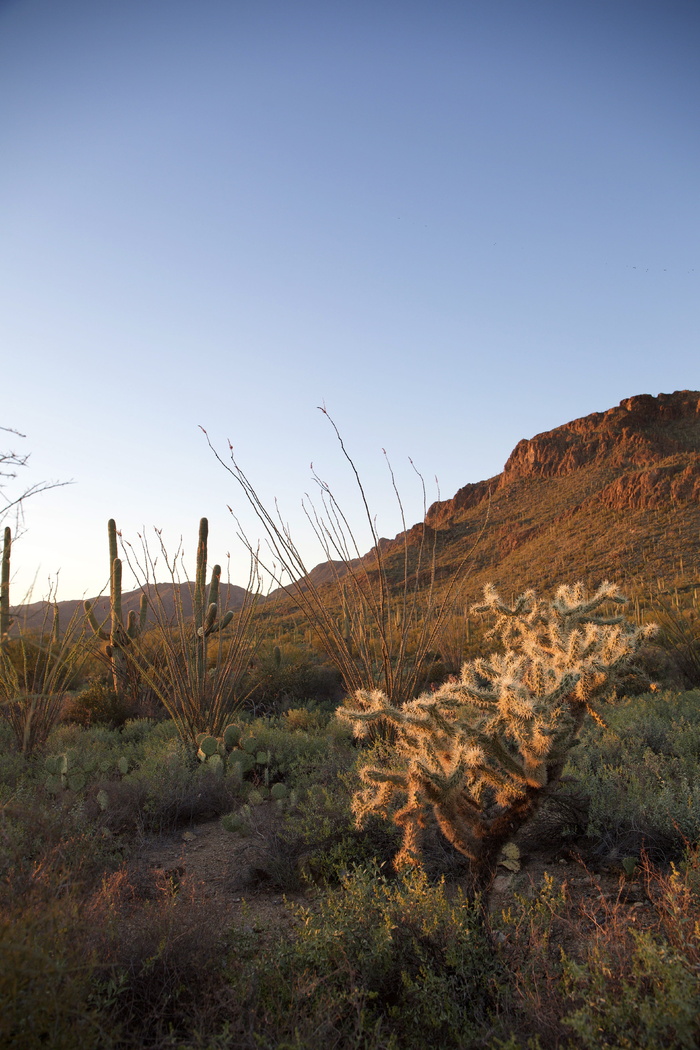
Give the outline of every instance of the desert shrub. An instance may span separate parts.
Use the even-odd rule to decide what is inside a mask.
[[[138,720],[126,723],[122,730],[99,725],[85,729],[74,725],[63,724],[54,731],[47,747],[47,757],[66,755],[70,766],[81,774],[77,787],[68,775],[66,792],[58,789],[60,805],[75,797],[85,806],[87,815],[111,832],[142,833],[148,831],[163,833],[194,821],[213,818],[228,811],[239,798],[240,785],[234,778],[219,776],[195,760],[189,747],[182,742],[174,723]],[[54,779],[41,766],[35,780],[50,790],[57,791],[50,783]]]
[[[590,931],[575,914],[566,886],[545,871],[542,882],[525,893],[515,893],[507,908],[492,917],[499,957],[508,977],[503,989],[500,1031],[504,1034],[503,1042],[494,1039],[492,1045],[499,1050],[540,1050],[540,1037],[543,1047],[568,1047],[568,1033],[562,1022],[562,1018],[572,1005],[565,994],[562,979],[561,945],[569,942],[573,934],[583,953],[590,937]],[[509,1038],[506,1033],[518,1032]]]
[[[349,731],[338,730],[334,725],[324,729],[315,728],[305,731],[290,732],[284,718],[281,723],[265,719],[256,719],[247,724],[246,731],[255,737],[262,751],[270,751],[269,777],[271,781],[283,780],[291,787],[302,787],[307,783],[324,782],[336,776],[338,771],[349,768],[356,760],[356,750],[352,745]]]
[[[13,730],[9,723],[0,718],[0,802],[5,798],[11,796],[21,781],[26,776],[29,764],[23,754],[16,749]]]
[[[563,1020],[577,1035],[579,1045],[588,1048],[609,1047],[613,1050],[665,1050],[669,1048],[695,1048],[700,1041],[700,851],[696,847],[687,850],[684,863],[665,872],[653,867],[645,857],[640,868],[657,920],[652,929],[636,930],[627,923],[615,921],[597,925],[582,960],[564,956],[564,991],[576,1001],[576,1007]]]
[[[465,1049],[476,1044],[497,992],[498,969],[475,911],[460,894],[448,901],[444,886],[430,886],[424,874],[415,871],[391,883],[374,868],[355,870],[344,878],[342,891],[327,896],[316,911],[298,910],[299,926],[261,959],[256,942],[249,946],[245,966],[233,975],[234,989],[248,1007],[242,1021],[258,1047],[292,1046],[301,1050],[322,1045],[373,1048],[401,1047],[407,1050],[433,1045]]]
[[[630,937],[632,942],[627,964],[611,974],[611,953],[595,945],[585,963],[579,964],[568,957],[565,962],[565,989],[582,1004],[564,1020],[578,1036],[578,1044],[590,1050],[598,1050],[603,1047],[613,1050],[665,1050],[669,1048],[694,1050],[700,1038],[700,979],[682,955],[649,932],[631,930]]]
[[[103,872],[117,865],[124,857],[126,848],[121,839],[103,831],[103,826],[89,817],[83,804],[61,805],[34,792],[18,792],[14,799],[4,804],[0,813],[0,908],[12,908],[20,900],[27,908],[35,901],[46,904],[89,888],[101,879]]]
[[[97,724],[105,724],[115,727],[120,727],[129,719],[133,719],[136,713],[136,706],[134,700],[122,693],[115,692],[113,684],[103,677],[92,680],[79,692],[72,697],[64,707],[62,715],[63,719],[87,727]]]
[[[260,656],[248,676],[249,693],[245,706],[255,714],[270,714],[282,712],[286,708],[311,702],[329,707],[333,707],[342,694],[342,683],[340,675],[336,668],[323,661],[317,653],[287,646],[275,649]]]
[[[196,1037],[198,1030],[212,1034],[224,1027],[231,1006],[222,974],[222,964],[225,958],[221,918],[209,903],[198,898],[196,887],[176,874],[147,870],[137,865],[124,865],[105,879],[101,888],[87,904],[93,931],[88,940],[98,962],[94,970],[91,1000],[100,1006],[103,1022],[119,1032],[119,1050],[128,1050],[145,1047],[168,1048],[202,1045]]]
[[[50,759],[63,755],[67,757],[70,767],[82,773],[82,783],[67,785],[80,792],[89,791],[100,781],[119,778],[141,766],[149,755],[156,762],[170,756],[173,750],[177,750],[177,743],[161,732],[157,731],[155,724],[142,719],[138,722],[129,723],[129,727],[122,730],[103,725],[97,725],[85,728],[72,724],[64,724],[57,728],[46,743],[44,766],[50,765]],[[47,768],[43,768],[46,782]]]
[[[270,751],[269,779],[271,783],[284,782],[289,792],[281,807],[281,821],[258,820],[255,811],[246,806],[228,815],[226,825],[230,830],[254,835],[264,846],[260,851],[260,861],[253,874],[269,888],[285,892],[298,891],[306,881],[337,883],[341,874],[358,864],[388,861],[399,842],[395,830],[379,820],[371,820],[363,831],[356,829],[350,807],[352,793],[359,783],[356,767],[358,754],[345,731],[338,732],[335,723],[322,732],[314,733],[299,731],[291,733],[278,726],[257,719],[250,728],[263,748]],[[247,784],[241,784],[241,790],[247,798]]]
[[[75,934],[80,925],[76,901],[69,902],[55,902],[40,912],[28,908],[21,914],[0,913],[0,1024],[0,1045],[18,1050],[72,1050],[77,1046],[106,1050],[113,1045],[111,1028],[105,1026],[98,1010],[90,1000],[91,982],[95,959],[85,955],[83,939]]]
[[[335,885],[354,867],[367,865],[388,866],[400,840],[397,830],[376,817],[370,820],[361,831],[356,827],[350,805],[352,790],[358,783],[356,770],[349,770],[327,784],[312,784],[301,794],[298,806],[288,813],[282,837],[297,860],[298,873],[304,880]]]
[[[515,895],[511,904],[495,921],[501,959],[510,974],[511,994],[503,999],[502,1030],[518,1034],[488,1044],[506,1050],[553,1046],[591,1050],[662,1050],[697,1046],[700,1029],[700,851],[694,846],[679,865],[663,870],[642,856],[633,883],[621,877],[617,893],[605,893],[599,884],[591,894],[572,894],[571,887],[547,874],[533,896]],[[628,889],[645,898],[629,908]]]
[[[685,840],[697,841],[700,835],[700,691],[682,693],[651,693],[609,705],[603,714],[607,727],[589,724],[582,733],[582,746],[572,753],[567,771],[579,780],[579,787],[590,799],[588,833],[599,841],[601,852],[618,856],[639,852],[643,845],[659,861],[681,853]]]
[[[197,763],[180,739],[165,740],[158,747],[154,743],[149,753],[143,754],[133,771],[109,780],[96,780],[89,793],[92,816],[99,816],[106,827],[117,832],[164,834],[184,825],[217,817],[229,811],[240,798],[240,783],[231,777],[224,777]]]
[[[291,708],[285,711],[283,715],[285,727],[291,732],[299,730],[307,732],[320,729],[328,720],[328,717],[312,703],[306,706],[295,708]]]

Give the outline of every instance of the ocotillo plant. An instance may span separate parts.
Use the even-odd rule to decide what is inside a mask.
[[[12,537],[10,528],[5,526],[4,535],[0,588],[0,646],[4,643],[9,633],[12,622],[10,615],[10,603],[9,598],[11,545]]]
[[[262,629],[259,618],[254,618],[259,590],[259,578],[252,564],[247,588],[241,590],[241,605],[235,616],[233,610],[221,613],[221,566],[213,566],[208,593],[206,586],[208,531],[207,518],[200,520],[194,588],[192,592],[192,616],[183,606],[183,586],[180,579],[180,550],[170,557],[159,534],[160,552],[171,577],[171,585],[155,584],[155,562],[144,540],[142,555],[133,554],[132,569],[143,581],[142,586],[148,594],[153,626],[148,642],[138,641],[129,648],[129,658],[160,700],[174,721],[183,740],[196,748],[198,735],[220,737],[234,710],[246,696],[245,678],[251,660],[259,644]],[[175,611],[166,597],[166,592],[172,595]]]
[[[368,554],[362,556],[359,541],[329,486],[314,473],[321,495],[320,508],[309,501],[302,504],[323,553],[327,575],[318,584],[277,510],[269,511],[232,455],[228,464],[208,442],[216,458],[238,483],[265,531],[271,557],[262,558],[256,545],[239,532],[252,557],[305,615],[322,648],[341,673],[347,692],[380,687],[393,704],[416,692],[425,681],[441,630],[456,597],[466,580],[466,563],[479,541],[479,534],[449,581],[437,582],[437,532],[426,523],[426,491],[419,472],[425,522],[409,531],[393,471],[387,459],[389,475],[403,526],[401,536],[388,552],[381,538],[358,471],[333,420],[324,408],[356,483],[372,546]]]
[[[25,631],[19,626],[17,635],[0,648],[0,702],[2,713],[11,726],[21,751],[27,755],[44,745],[61,712],[66,691],[74,686],[75,679],[80,673],[87,655],[87,648],[82,641],[83,616],[76,612],[65,629],[60,631],[58,607],[54,597],[50,595],[44,606],[43,624],[39,631]]]
[[[138,677],[135,673],[134,662],[128,660],[127,650],[131,644],[142,632],[146,623],[148,608],[146,594],[141,595],[139,617],[132,609],[129,613],[125,625],[122,613],[122,562],[118,555],[116,520],[110,519],[108,523],[108,536],[110,567],[110,629],[108,633],[97,620],[91,602],[85,601],[84,607],[90,625],[96,637],[105,644],[103,654],[110,667],[115,691],[131,693],[135,699],[138,692]]]
[[[624,603],[615,585],[606,582],[588,599],[581,584],[560,587],[553,600],[539,599],[532,590],[520,596],[511,608],[504,604],[493,587],[486,587],[484,603],[474,611],[496,613],[495,634],[500,634],[504,651],[464,664],[460,679],[449,681],[436,691],[393,707],[383,692],[358,691],[354,707],[340,708],[337,714],[351,723],[360,738],[378,721],[392,725],[395,733],[394,758],[386,767],[368,764],[359,772],[365,785],[354,797],[353,808],[359,827],[372,811],[390,817],[403,829],[403,845],[395,860],[396,867],[420,864],[421,834],[431,816],[449,841],[470,860],[472,888],[487,895],[503,848],[557,783],[587,712],[596,717],[591,704],[612,689],[617,676],[655,627],[636,627],[621,616],[607,617],[599,612],[605,602]]]

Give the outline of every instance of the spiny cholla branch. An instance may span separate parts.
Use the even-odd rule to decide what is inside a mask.
[[[615,585],[605,582],[588,598],[581,584],[560,587],[552,600],[539,598],[529,590],[508,607],[492,586],[485,588],[484,599],[473,611],[496,614],[492,634],[500,636],[504,651],[463,664],[460,680],[452,679],[436,691],[394,707],[381,690],[356,692],[353,705],[339,709],[338,716],[352,724],[356,737],[365,737],[373,723],[383,722],[394,727],[395,751],[389,769],[368,764],[359,772],[365,786],[354,796],[353,809],[359,827],[371,812],[389,817],[397,801],[401,806],[392,818],[404,831],[403,845],[394,862],[398,868],[420,862],[420,835],[431,812],[448,840],[471,860],[477,884],[487,887],[495,872],[499,850],[534,811],[560,777],[569,751],[575,742],[586,712],[598,717],[591,704],[610,693],[620,673],[655,627],[636,627],[622,616],[603,616],[601,606],[626,602]]]

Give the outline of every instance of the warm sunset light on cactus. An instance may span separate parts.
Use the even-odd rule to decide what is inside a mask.
[[[501,637],[502,651],[464,664],[460,678],[399,706],[392,706],[381,691],[358,691],[337,716],[352,723],[356,737],[365,737],[372,725],[383,723],[393,728],[395,760],[384,767],[367,763],[359,772],[366,787],[355,795],[352,808],[360,825],[370,813],[390,814],[405,836],[394,864],[399,868],[420,863],[421,834],[431,814],[450,843],[471,860],[474,886],[486,890],[494,876],[501,850],[557,783],[587,713],[596,717],[593,703],[613,690],[617,677],[653,631],[652,627],[637,628],[622,616],[604,616],[601,607],[626,603],[616,586],[606,582],[588,599],[581,584],[560,587],[551,601],[527,591],[509,608],[492,586],[485,589],[484,602],[473,611],[497,615],[492,634]]]

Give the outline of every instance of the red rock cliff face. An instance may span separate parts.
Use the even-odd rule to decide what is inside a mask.
[[[610,467],[645,467],[675,454],[700,450],[700,394],[696,391],[680,391],[657,396],[641,395],[623,400],[618,407],[582,418],[518,444],[509,458],[500,479],[500,488],[517,479],[540,477],[562,477],[582,467],[607,461]]]
[[[447,524],[463,511],[475,507],[487,497],[490,490],[496,487],[500,476],[488,481],[482,481],[475,484],[469,484],[460,489],[451,500],[437,501],[430,506],[425,519],[426,523],[433,528],[438,529]]]
[[[673,462],[650,467],[645,470],[628,472],[622,475],[603,489],[598,497],[601,503],[613,509],[655,509],[682,502],[700,502],[700,455],[692,452],[689,461]]]
[[[624,399],[619,406],[575,420],[553,430],[519,442],[507,461],[502,474],[490,480],[464,486],[452,499],[433,503],[425,521],[434,528],[445,528],[465,511],[476,506],[492,493],[506,488],[516,481],[564,477],[590,465],[605,468],[608,480],[611,469],[617,474],[615,480],[602,485],[595,498],[607,506],[620,509],[631,507],[660,507],[676,500],[700,500],[700,392],[684,390],[655,397],[645,394]]]

